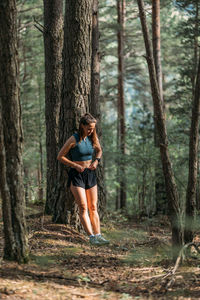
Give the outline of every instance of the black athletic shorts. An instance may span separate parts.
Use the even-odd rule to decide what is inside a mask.
[[[70,187],[71,183],[75,186],[81,187],[87,190],[93,187],[97,184],[95,170],[91,170],[87,168],[82,172],[78,172],[75,168],[70,168],[68,175],[68,182],[67,186]]]

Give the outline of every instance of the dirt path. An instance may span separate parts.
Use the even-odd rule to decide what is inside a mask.
[[[30,262],[25,265],[19,265],[15,263],[1,260],[0,271],[0,299],[57,299],[61,300],[68,299],[109,299],[113,300],[144,299],[200,299],[200,268],[199,258],[191,260],[186,265],[179,268],[174,281],[170,288],[166,290],[166,286],[171,277],[164,278],[173,265],[170,259],[170,233],[167,221],[162,219],[158,219],[129,222],[121,216],[116,215],[102,226],[102,232],[111,241],[111,245],[102,247],[91,247],[86,236],[77,232],[68,226],[52,224],[49,216],[42,217],[37,214],[28,219],[29,233],[29,243],[31,251]],[[1,237],[1,255],[3,250],[3,242]]]

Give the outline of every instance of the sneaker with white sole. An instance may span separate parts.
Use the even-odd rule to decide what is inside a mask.
[[[97,235],[95,236],[98,242],[102,245],[108,245],[110,242],[107,240],[101,235]]]

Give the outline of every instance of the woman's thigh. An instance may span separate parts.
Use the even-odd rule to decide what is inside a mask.
[[[97,189],[97,185],[95,185],[95,186],[89,189],[85,190],[87,199],[88,208],[90,209],[90,208],[92,209],[97,208],[97,202],[98,198]]]
[[[73,187],[72,182],[70,188],[73,195],[78,206],[81,208],[87,209],[87,201],[86,190],[84,188],[76,186],[74,186]]]

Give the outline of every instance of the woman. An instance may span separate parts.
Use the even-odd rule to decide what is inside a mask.
[[[96,119],[87,112],[80,120],[78,133],[74,133],[66,142],[58,154],[58,160],[71,167],[69,173],[68,183],[79,209],[79,214],[81,222],[90,239],[90,243],[97,246],[102,245],[109,244],[109,241],[102,237],[100,231],[100,222],[97,210],[97,184],[95,170],[99,164],[102,153],[101,147],[96,132]],[[92,155],[95,150],[96,158],[92,162]],[[67,153],[69,158],[66,158]],[[89,209],[89,215],[87,214]]]

